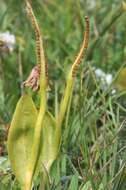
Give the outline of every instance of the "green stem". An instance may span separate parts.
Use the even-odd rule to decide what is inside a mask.
[[[39,190],[45,190],[46,188],[46,184],[47,180],[44,174],[42,177],[42,179],[40,185]]]
[[[23,188],[22,186],[22,190],[31,190],[32,188],[32,187],[29,182],[29,186],[27,183]]]
[[[26,174],[26,180],[25,189],[23,190],[31,190],[31,188],[33,177],[35,170],[38,158],[39,150],[40,146],[41,134],[42,126],[44,125],[42,125],[46,109],[46,80],[40,80],[42,81],[41,84],[40,91],[41,97],[40,108],[36,124],[34,134],[33,144],[32,149],[31,156],[31,160],[28,166],[28,170]]]
[[[60,127],[63,121],[65,113],[69,103],[69,100],[72,94],[73,90],[74,78],[72,77],[72,73],[71,71],[68,77],[67,84],[65,91],[64,96],[61,103],[60,108],[60,109],[57,121],[58,122],[58,126]]]

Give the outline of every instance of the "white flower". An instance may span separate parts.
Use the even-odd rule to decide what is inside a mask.
[[[3,42],[3,47],[5,45],[11,53],[12,50],[13,51],[15,43],[16,43],[16,39],[14,35],[12,33],[11,35],[9,31],[2,33],[0,33],[0,41]]]
[[[87,2],[87,5],[91,11],[93,9],[96,7],[96,0],[91,0]]]
[[[105,78],[108,85],[110,85],[112,81],[112,75],[110,74],[106,74]]]
[[[95,73],[97,77],[101,78],[105,78],[105,74],[101,69],[97,69],[93,68],[95,69]]]
[[[107,74],[102,70],[98,68],[99,69],[93,68],[95,74],[97,78],[101,81],[101,86],[102,84],[103,89],[107,89],[105,88],[108,87],[112,82],[112,77],[113,79],[112,74]]]

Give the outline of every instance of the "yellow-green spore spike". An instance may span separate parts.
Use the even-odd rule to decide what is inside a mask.
[[[88,47],[89,37],[89,19],[86,15],[85,19],[86,27],[84,34],[84,36],[83,40],[82,45],[78,54],[72,66],[67,79],[67,83],[63,98],[60,106],[60,111],[58,115],[57,123],[59,126],[60,127],[64,118],[65,113],[69,103],[70,98],[72,94],[74,82],[77,72],[79,66],[81,62],[82,58],[84,58],[86,51]]]

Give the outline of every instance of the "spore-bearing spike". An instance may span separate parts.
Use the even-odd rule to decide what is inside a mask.
[[[44,68],[44,72],[43,74],[45,75],[47,82],[48,80],[48,68],[44,53],[43,46],[42,38],[41,37],[41,33],[35,16],[32,9],[31,5],[28,0],[26,0],[26,10],[29,17],[31,17],[31,20],[33,28],[35,33],[36,48],[37,64],[38,62],[37,68],[38,68],[37,70],[37,75],[33,73],[36,73],[36,72],[31,72],[28,78],[24,84],[26,84],[26,86],[30,86],[33,88],[33,86],[37,84],[37,87],[34,89],[38,89],[38,82],[35,81],[38,80],[39,80],[42,66]],[[32,71],[36,71],[36,67],[34,67]],[[33,78],[35,77],[35,80],[32,79]],[[33,83],[34,81],[35,83],[34,85]],[[32,81],[32,83],[31,83],[31,79]],[[33,85],[32,86],[30,85],[32,84]],[[39,72],[38,70],[39,68]]]
[[[83,57],[84,57],[86,50],[88,46],[89,36],[89,17],[87,16],[85,16],[86,29],[84,33],[84,37],[82,45],[78,55],[77,56],[74,63],[72,67],[72,77],[75,78],[76,76],[77,71]]]

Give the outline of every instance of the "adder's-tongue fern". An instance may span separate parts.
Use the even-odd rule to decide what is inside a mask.
[[[41,33],[30,3],[26,1],[27,12],[32,21],[32,25],[34,29],[35,33],[37,63],[37,65],[32,71],[29,77],[25,83],[24,82],[25,86],[30,86],[33,90],[37,90],[40,84],[40,89],[39,93],[40,99],[39,110],[37,110],[35,105],[30,95],[23,95],[19,100],[16,107],[11,124],[8,137],[8,153],[11,163],[11,165],[16,177],[20,184],[23,190],[31,190],[32,183],[35,176],[39,167],[39,169],[43,166],[42,170],[43,176],[43,181],[42,185],[44,190],[47,179],[47,175],[50,171],[52,164],[57,157],[59,150],[61,139],[61,128],[64,117],[68,106],[70,101],[69,101],[72,94],[73,87],[78,68],[80,64],[82,59],[85,55],[86,50],[88,46],[89,36],[89,21],[88,17],[85,17],[86,25],[86,29],[84,34],[84,38],[79,52],[73,64],[68,76],[66,88],[62,99],[57,118],[53,118],[55,117],[47,110],[47,94],[48,70],[43,47],[43,43]]]

